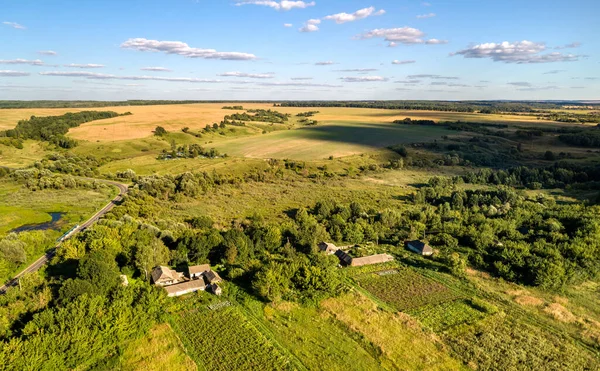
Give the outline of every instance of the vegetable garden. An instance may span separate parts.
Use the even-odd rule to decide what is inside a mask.
[[[252,324],[236,306],[230,306],[215,310],[202,309],[183,312],[173,316],[174,328],[180,335],[190,355],[202,366],[207,370],[285,370],[292,369],[287,358]]]
[[[380,275],[375,273],[371,273],[360,275],[355,278],[359,285],[378,298],[391,305],[399,311],[406,311],[426,305],[433,305],[452,301],[458,298],[456,294],[447,287],[410,269],[399,269],[396,274]]]

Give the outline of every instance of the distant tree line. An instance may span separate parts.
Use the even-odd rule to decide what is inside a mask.
[[[21,120],[14,129],[0,131],[0,137],[4,137],[13,138],[21,140],[31,139],[50,142],[61,148],[72,148],[78,145],[76,141],[65,136],[70,128],[78,127],[79,125],[96,120],[105,119],[126,115],[130,115],[131,113],[120,114],[110,111],[84,111],[75,113],[69,113],[59,116],[38,117],[32,116],[27,120]]]

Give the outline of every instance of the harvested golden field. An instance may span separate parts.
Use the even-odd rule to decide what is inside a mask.
[[[197,104],[162,105],[146,106],[124,106],[93,108],[21,109],[4,109],[0,111],[0,130],[13,128],[19,120],[28,118],[32,116],[48,116],[61,115],[68,112],[77,112],[87,110],[105,110],[114,111],[120,113],[131,111],[134,115],[92,122],[70,130],[69,135],[76,139],[94,141],[113,141],[143,138],[152,135],[152,130],[159,125],[170,131],[177,131],[186,126],[195,129],[203,128],[208,124],[221,121],[223,117],[237,111],[221,109],[227,103],[203,103]],[[314,118],[323,123],[337,122],[387,123],[408,117],[415,119],[428,119],[439,121],[507,122],[518,124],[531,124],[540,123],[534,118],[515,115],[493,115],[447,112],[373,109],[353,108],[321,108],[315,109],[292,107],[279,107],[273,108],[273,104],[264,103],[260,104],[243,104],[245,109],[273,109],[285,113],[295,114],[311,110],[317,110],[321,111]]]

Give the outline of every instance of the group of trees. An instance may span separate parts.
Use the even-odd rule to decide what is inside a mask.
[[[453,189],[452,182],[438,180],[431,181],[429,187],[422,188],[415,195],[415,203],[422,206],[422,222],[425,229],[435,234],[431,239],[431,243],[458,251],[467,255],[471,264],[511,281],[553,289],[561,288],[564,284],[577,282],[594,277],[600,272],[600,224],[595,216],[600,210],[598,206],[571,205],[558,205],[552,197],[528,198],[511,188],[501,186],[496,190],[461,191]]]
[[[30,139],[45,141],[50,142],[62,148],[72,148],[78,143],[72,139],[65,137],[69,129],[91,121],[116,117],[121,115],[111,111],[83,111],[75,113],[69,113],[59,116],[38,117],[34,116],[27,120],[20,120],[15,128],[0,132],[0,136],[19,139],[21,140]],[[132,114],[128,112],[122,115]]]
[[[55,173],[70,174],[80,176],[91,177],[98,176],[98,168],[107,162],[103,159],[101,160],[92,155],[76,155],[70,152],[65,152],[63,153],[56,153],[48,155],[43,159],[34,163],[33,167],[40,170],[44,170],[45,169]]]
[[[7,176],[13,180],[24,185],[30,190],[55,189],[80,188],[97,189],[108,187],[103,183],[69,175],[57,174],[47,169],[29,168],[10,171],[0,171],[0,177]]]
[[[230,115],[225,116],[224,120],[241,121],[250,122],[255,121],[260,122],[283,123],[288,121],[290,114],[286,114],[278,112],[273,110],[255,109],[251,109],[244,113],[237,113]],[[250,115],[249,113],[253,113],[255,115]]]
[[[164,150],[156,159],[162,160],[176,158],[193,158],[204,157],[209,158],[226,157],[226,154],[221,155],[217,149],[213,148],[206,150],[201,145],[195,144],[184,145],[178,146],[173,146],[171,151]]]
[[[575,146],[596,148],[600,148],[600,130],[596,129],[592,129],[587,131],[577,133],[561,134],[558,138],[563,142]]]
[[[308,112],[303,112],[296,114],[296,117],[311,117],[315,115],[316,114],[321,113],[318,111],[306,111]]]

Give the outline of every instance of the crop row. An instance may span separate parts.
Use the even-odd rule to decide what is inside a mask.
[[[289,360],[279,352],[234,305],[217,310],[200,310],[194,313],[189,312],[175,315],[175,327],[182,336],[190,353],[205,366],[206,370],[285,370],[290,369]]]
[[[458,296],[445,286],[410,269],[399,269],[397,274],[382,275],[378,275],[374,273],[364,274],[354,278],[359,285],[380,299],[401,311],[406,311],[426,305],[438,304],[455,300]]]

